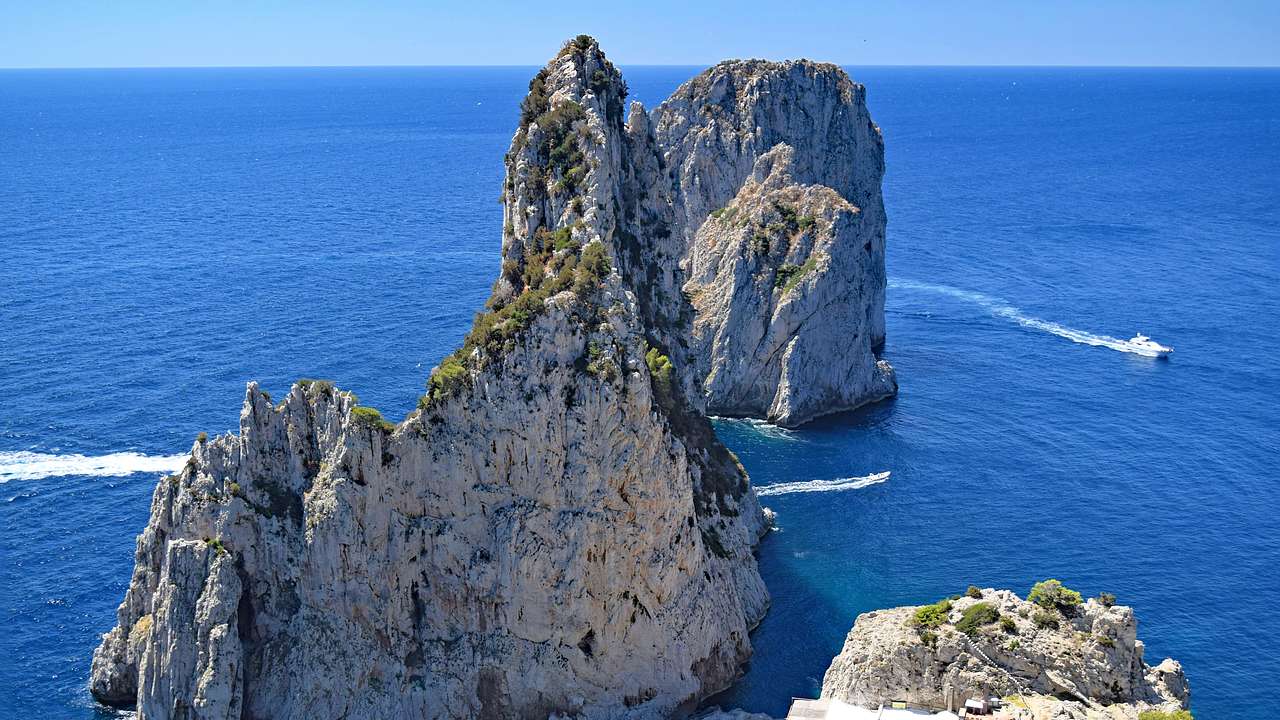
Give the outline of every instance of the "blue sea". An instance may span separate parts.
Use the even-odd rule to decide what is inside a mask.
[[[758,549],[774,606],[753,637],[756,655],[743,680],[719,702],[782,716],[792,696],[811,696],[857,614],[879,607],[927,602],[977,584],[1026,591],[1034,581],[1054,576],[1089,595],[1108,590],[1136,608],[1150,663],[1169,655],[1184,662],[1200,720],[1270,719],[1280,687],[1280,278],[1280,70],[853,68],[886,140],[889,289],[886,356],[898,370],[898,398],[789,432],[743,420],[717,423],[759,486],[891,473],[886,481],[837,491],[767,495],[781,528]],[[532,68],[0,71],[0,618],[0,717],[91,718],[102,714],[85,691],[90,655],[124,593],[158,470],[188,449],[196,433],[233,431],[248,379],[279,395],[298,377],[330,377],[394,419],[410,411],[430,367],[457,345],[499,269],[501,163]],[[652,107],[697,68],[624,67],[633,95]],[[1167,362],[1135,355],[1116,343],[1140,331],[1177,349]]]

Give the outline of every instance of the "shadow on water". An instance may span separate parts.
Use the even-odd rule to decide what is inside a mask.
[[[897,406],[897,396],[895,395],[851,410],[820,416],[796,429],[806,432],[846,432],[883,426],[891,420]]]
[[[708,699],[705,704],[784,716],[793,697],[818,697],[823,676],[858,613],[886,606],[894,597],[876,582],[852,585],[841,577],[869,573],[883,578],[875,547],[832,538],[846,534],[851,526],[865,525],[868,514],[876,513],[885,491],[878,489],[869,493],[810,494],[770,496],[767,503],[779,512],[779,528],[761,540],[756,552],[761,574],[771,595],[771,607],[762,622],[752,632],[753,656],[736,685]],[[740,455],[757,488],[794,479],[797,463],[824,477],[869,471],[869,466],[850,468],[850,440],[886,429],[898,406],[894,397],[853,410],[824,416],[791,431],[794,436],[782,441],[751,425],[727,424],[716,426],[722,441]],[[871,458],[868,447],[853,450],[861,461],[891,461],[887,458]]]
[[[785,716],[791,697],[818,697],[826,667],[842,646],[844,637],[854,618],[823,594],[820,587],[790,569],[784,559],[792,550],[777,533],[772,533],[761,541],[757,554],[762,573],[771,596],[771,606],[764,619],[750,634],[754,654],[735,685],[707,699],[703,707],[739,708],[753,712],[766,712],[776,717]],[[835,633],[825,633],[819,629],[842,627],[847,630]]]

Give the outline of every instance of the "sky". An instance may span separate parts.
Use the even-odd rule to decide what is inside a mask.
[[[583,32],[597,37],[609,57],[621,65],[702,65],[733,57],[809,58],[851,65],[1021,65],[1280,66],[1280,0],[1157,0],[1052,2],[1047,0],[861,2],[781,0],[649,0],[640,4],[608,0],[563,0],[412,2],[405,0],[201,0],[0,0],[0,68],[50,67],[310,66],[357,65],[541,65],[570,37]]]

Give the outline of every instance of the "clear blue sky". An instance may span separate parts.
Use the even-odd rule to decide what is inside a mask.
[[[1034,0],[987,2],[980,0],[897,2],[890,0],[850,2],[652,0],[635,4],[608,0],[569,0],[412,2],[397,0],[0,0],[0,67],[78,67],[324,65],[538,65],[555,53],[563,39],[582,32],[597,36],[608,54],[620,64],[706,64],[730,57],[808,57],[847,64],[976,65],[1280,65],[1280,0],[1157,0],[1065,2]]]

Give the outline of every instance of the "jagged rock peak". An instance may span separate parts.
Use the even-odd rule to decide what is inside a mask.
[[[503,249],[504,264],[491,303],[500,305],[530,286],[531,279],[550,258],[550,254],[572,248],[574,255],[592,241],[608,242],[616,225],[616,209],[622,165],[623,105],[627,91],[625,82],[591,37],[583,35],[572,40],[530,81],[528,93],[521,104],[520,122],[505,159]]]
[[[237,434],[196,441],[185,469],[157,484],[126,597],[93,660],[90,688],[104,703],[137,703],[142,720],[181,718],[383,718],[662,717],[728,686],[750,655],[749,629],[762,618],[769,600],[751,551],[767,524],[742,467],[714,435],[703,406],[727,406],[792,422],[865,401],[879,392],[872,348],[883,335],[883,213],[878,198],[883,149],[856,90],[850,98],[830,70],[802,64],[725,65],[711,71],[760,77],[759,83],[731,78],[737,102],[719,112],[705,92],[674,98],[647,114],[637,105],[624,126],[625,84],[593,39],[572,39],[531,83],[505,163],[502,269],[491,297],[459,349],[434,368],[418,409],[397,426],[326,381],[301,381],[276,405],[253,383],[247,388]],[[731,369],[727,359],[752,340],[735,335],[765,326],[767,353],[743,352]],[[693,303],[691,282],[728,295],[725,303]],[[711,212],[729,205],[749,224],[737,225]],[[832,337],[844,341],[840,353],[826,350]]]

